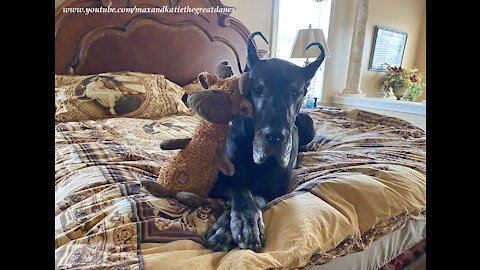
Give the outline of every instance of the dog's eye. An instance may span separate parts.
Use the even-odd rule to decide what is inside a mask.
[[[291,93],[292,97],[296,98],[300,96],[302,94],[300,90],[299,92],[297,89],[291,89]]]

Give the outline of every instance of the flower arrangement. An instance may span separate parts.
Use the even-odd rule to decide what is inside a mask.
[[[405,69],[401,67],[401,66],[397,68],[396,66],[392,67],[387,63],[387,71],[386,75],[382,79],[381,83],[383,87],[383,97],[388,98],[395,98],[401,100],[413,101],[421,95],[426,85],[425,83],[421,83],[424,77],[422,73],[419,73],[417,68],[409,69]]]

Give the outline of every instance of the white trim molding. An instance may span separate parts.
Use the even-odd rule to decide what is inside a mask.
[[[278,33],[279,13],[279,1],[281,0],[273,0],[272,5],[272,17],[271,34],[272,34],[271,38],[270,57],[275,58],[273,57],[277,57],[277,51]]]
[[[354,106],[371,108],[392,111],[409,113],[422,115],[426,115],[426,102],[418,102],[395,100],[391,100],[379,98],[365,97],[352,97],[336,95],[331,97],[331,104],[340,104]]]

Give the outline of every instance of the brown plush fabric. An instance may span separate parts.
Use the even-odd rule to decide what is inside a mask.
[[[181,150],[175,155],[161,168],[157,182],[166,188],[176,193],[183,191],[191,192],[201,197],[206,198],[217,179],[219,170],[215,165],[214,161],[217,150],[221,153],[225,152],[226,137],[229,130],[229,126],[228,122],[221,124],[210,123],[202,118],[197,126],[192,136],[192,139],[185,149]],[[238,86],[238,77],[231,77],[221,80],[214,76],[207,73],[201,73],[208,85],[212,89],[220,90],[227,94],[231,102],[231,115],[235,115],[243,110],[250,118],[252,110],[251,104],[241,95]],[[203,106],[208,106],[207,102],[195,102],[195,104]]]
[[[162,168],[157,182],[175,193],[182,191],[186,191],[191,192],[205,198],[207,197],[217,178],[218,172],[218,168],[214,167],[214,160],[216,149],[220,148],[223,153],[226,141],[226,134],[229,129],[229,124],[213,124],[201,119],[200,123],[196,128],[191,141],[186,148],[180,151],[165,164]]]

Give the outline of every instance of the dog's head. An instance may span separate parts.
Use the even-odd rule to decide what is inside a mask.
[[[253,45],[252,38],[258,34],[267,42],[264,36],[259,32],[255,32],[249,35],[247,43],[247,64],[245,70],[248,75],[249,90],[246,96],[251,103],[253,108],[254,136],[253,147],[253,158],[255,163],[261,164],[273,155],[281,167],[285,167],[289,164],[293,141],[292,135],[295,119],[302,105],[311,80],[324,59],[325,55],[323,47],[318,42],[309,44],[306,49],[313,45],[318,45],[321,51],[320,56],[314,61],[303,68],[287,61],[275,58],[265,59],[259,59],[255,46]]]

